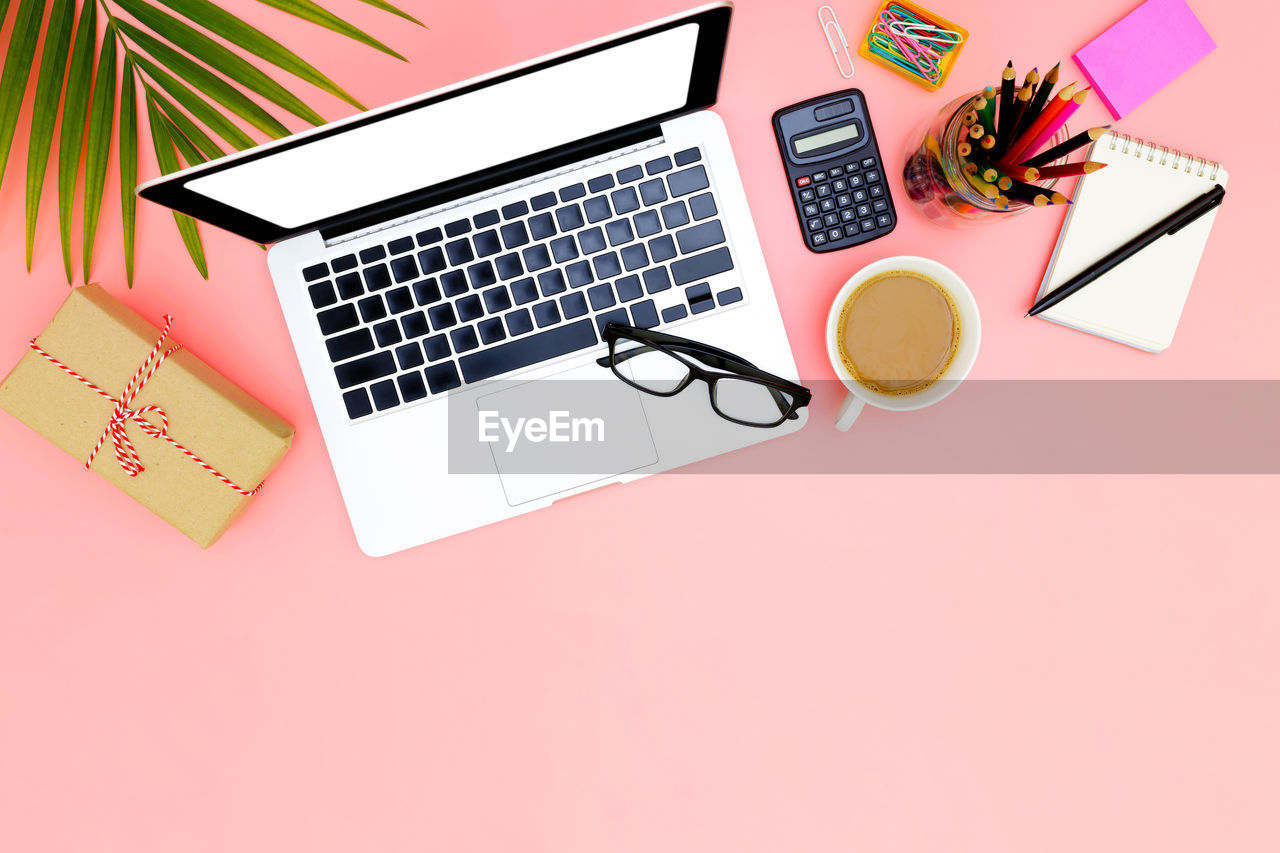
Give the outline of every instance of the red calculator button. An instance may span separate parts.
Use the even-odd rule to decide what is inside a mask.
[[[804,187],[810,185],[812,179],[808,176],[803,176],[796,179],[796,185],[799,187]]]

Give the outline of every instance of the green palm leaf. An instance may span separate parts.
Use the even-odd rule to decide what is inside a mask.
[[[110,150],[116,100],[117,50],[113,25],[109,24],[96,72],[88,126],[88,138],[86,154],[85,191],[82,250],[82,263],[85,282],[89,279],[93,249],[104,190]]]
[[[75,18],[73,0],[54,0],[46,35],[44,53],[41,61],[32,116],[27,161],[26,212],[26,267],[30,272],[35,230],[57,115]]]
[[[132,287],[136,230],[136,210],[137,198],[133,191],[137,184],[138,135],[137,130],[136,76],[134,60],[127,54],[124,62],[121,98],[119,139],[120,157],[120,182],[125,266],[128,286]]]
[[[265,73],[223,45],[177,18],[141,0],[115,0],[118,4],[155,33],[246,88],[259,94],[314,125],[324,124],[324,119],[295,95]]]
[[[254,146],[254,140],[214,106],[154,63],[142,56],[130,52],[135,62],[179,104],[212,131],[237,150],[243,150]]]
[[[362,104],[313,66],[279,43],[208,0],[160,0],[163,4],[202,27],[249,52],[342,99],[358,109],[366,109]]]
[[[149,105],[154,105],[161,109],[177,133],[195,145],[202,154],[199,163],[224,156],[225,152],[197,125],[187,115],[152,86],[146,86]]]
[[[328,29],[381,51],[402,61],[408,61],[405,57],[380,41],[310,0],[259,0],[265,4]]]
[[[16,15],[4,64],[3,72],[0,76],[0,181],[7,162],[30,71],[44,10],[44,0],[22,0]]]
[[[163,119],[161,112],[154,108],[154,103],[149,101],[147,114],[154,149],[162,174],[170,174],[181,169],[175,148],[175,141]],[[203,278],[208,279],[207,263],[195,221],[184,214],[174,212],[173,215],[180,235],[197,269]]]
[[[208,69],[146,32],[122,20],[116,19],[120,30],[150,54],[155,60],[168,68],[190,85],[204,93],[250,124],[273,138],[279,138],[289,135],[289,130],[272,115],[244,94]]]
[[[74,195],[84,141],[86,118],[96,47],[96,3],[86,2],[79,18],[72,50],[63,109],[58,164],[58,203],[59,227],[64,267],[68,283],[72,281],[70,249],[70,233]]]
[[[359,0],[361,2],[402,18],[425,28],[425,24],[410,14],[398,8],[385,0]]]

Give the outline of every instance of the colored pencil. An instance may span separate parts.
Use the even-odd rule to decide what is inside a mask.
[[[995,199],[999,192],[998,188],[994,185],[988,182],[984,181],[979,177],[975,175],[968,175],[966,172],[966,178],[970,184],[988,199]]]
[[[1057,116],[1072,100],[1075,93],[1075,84],[1070,84],[1054,97],[1037,118],[1014,142],[1007,151],[1005,159],[1014,162],[1021,162],[1024,156],[1034,153],[1037,149],[1030,147],[1030,143],[1040,135],[1043,130],[1051,125]]]
[[[972,145],[967,141],[961,141],[957,147],[957,153],[962,157],[968,157],[972,152]]]
[[[1105,167],[1107,164],[1094,161],[1086,161],[1082,162],[1070,163],[1056,166],[1047,166],[1039,171],[1040,177],[1044,179],[1059,178],[1091,174]]]
[[[979,121],[986,127],[995,127],[995,114],[996,102],[993,91],[991,97],[983,96],[978,99],[983,105],[979,107],[975,105],[979,115]]]
[[[1052,93],[1052,89],[1056,86],[1059,76],[1060,63],[1058,63],[1045,75],[1034,96],[1032,102],[1024,116],[1024,124],[1029,125],[1037,119]]]
[[[964,172],[969,175],[977,175],[979,170],[978,165],[970,161],[966,161],[963,168]]]
[[[981,148],[988,151],[992,150],[996,144],[996,139],[994,135],[986,134],[979,142]]]
[[[1041,172],[1037,168],[1020,165],[1002,163],[998,163],[996,167],[1015,179],[1029,182],[1040,180],[1042,176]]]
[[[1077,149],[1097,140],[1108,130],[1109,125],[1093,128],[1076,135],[1065,141],[1023,161],[1027,165],[1041,167],[1071,153]]]
[[[1036,206],[1043,206],[1051,201],[1052,191],[1030,184],[1022,182],[1012,181],[1010,187],[1004,191],[1011,200],[1017,201],[1027,204],[1032,204]],[[1044,202],[1037,202],[1037,198],[1043,198]]]
[[[969,137],[975,140],[980,139],[987,134],[987,130],[982,124],[975,124],[969,127],[968,131]]]
[[[1012,128],[1006,125],[1013,105],[1015,73],[1011,59],[1002,73],[1001,91],[999,107],[995,132],[998,135],[1010,132]]]
[[[1013,143],[1032,95],[1032,84],[1025,84],[1016,94],[1009,124],[1010,132],[999,138],[993,154],[998,160]]]
[[[995,205],[1003,209],[1007,209],[1010,205],[1010,201],[1009,197],[1003,194],[998,194],[993,200]]]
[[[1032,69],[1026,76],[1024,79],[1024,87],[1031,86],[1032,90],[1032,94],[1033,96],[1040,80],[1040,77],[1037,66]]]
[[[984,164],[979,167],[981,171],[981,177],[989,183],[996,183],[1002,174],[995,168],[987,164]]]
[[[1087,100],[1090,89],[1086,87],[1085,89],[1075,92],[1069,99],[1065,101],[1052,118],[1027,144],[1022,150],[1023,154],[1036,152],[1049,142],[1075,111]],[[1012,157],[1011,159],[1017,160],[1021,157]],[[1047,107],[1046,114],[1051,109]]]
[[[978,113],[974,110],[969,110],[962,118],[962,125],[966,127],[970,127],[978,122]]]

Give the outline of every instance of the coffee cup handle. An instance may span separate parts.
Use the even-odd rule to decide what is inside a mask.
[[[865,406],[865,401],[850,392],[843,402],[839,411],[836,422],[836,428],[840,431],[847,431],[858,417]]]

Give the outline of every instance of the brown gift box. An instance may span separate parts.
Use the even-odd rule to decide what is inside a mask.
[[[294,428],[184,348],[168,356],[129,404],[134,411],[153,404],[162,408],[169,419],[169,435],[247,492],[263,481],[290,448]],[[253,499],[234,490],[164,440],[151,436],[130,420],[124,427],[146,471],[131,478],[117,461],[110,437],[106,440],[93,461],[91,469],[205,548],[217,540]],[[75,287],[36,342],[46,352],[117,398],[148,356],[162,332],[96,285]],[[83,463],[108,425],[114,405],[33,350],[29,350],[0,385],[0,406]],[[159,428],[164,424],[156,412],[143,415]],[[177,335],[171,334],[162,351],[173,348]]]

